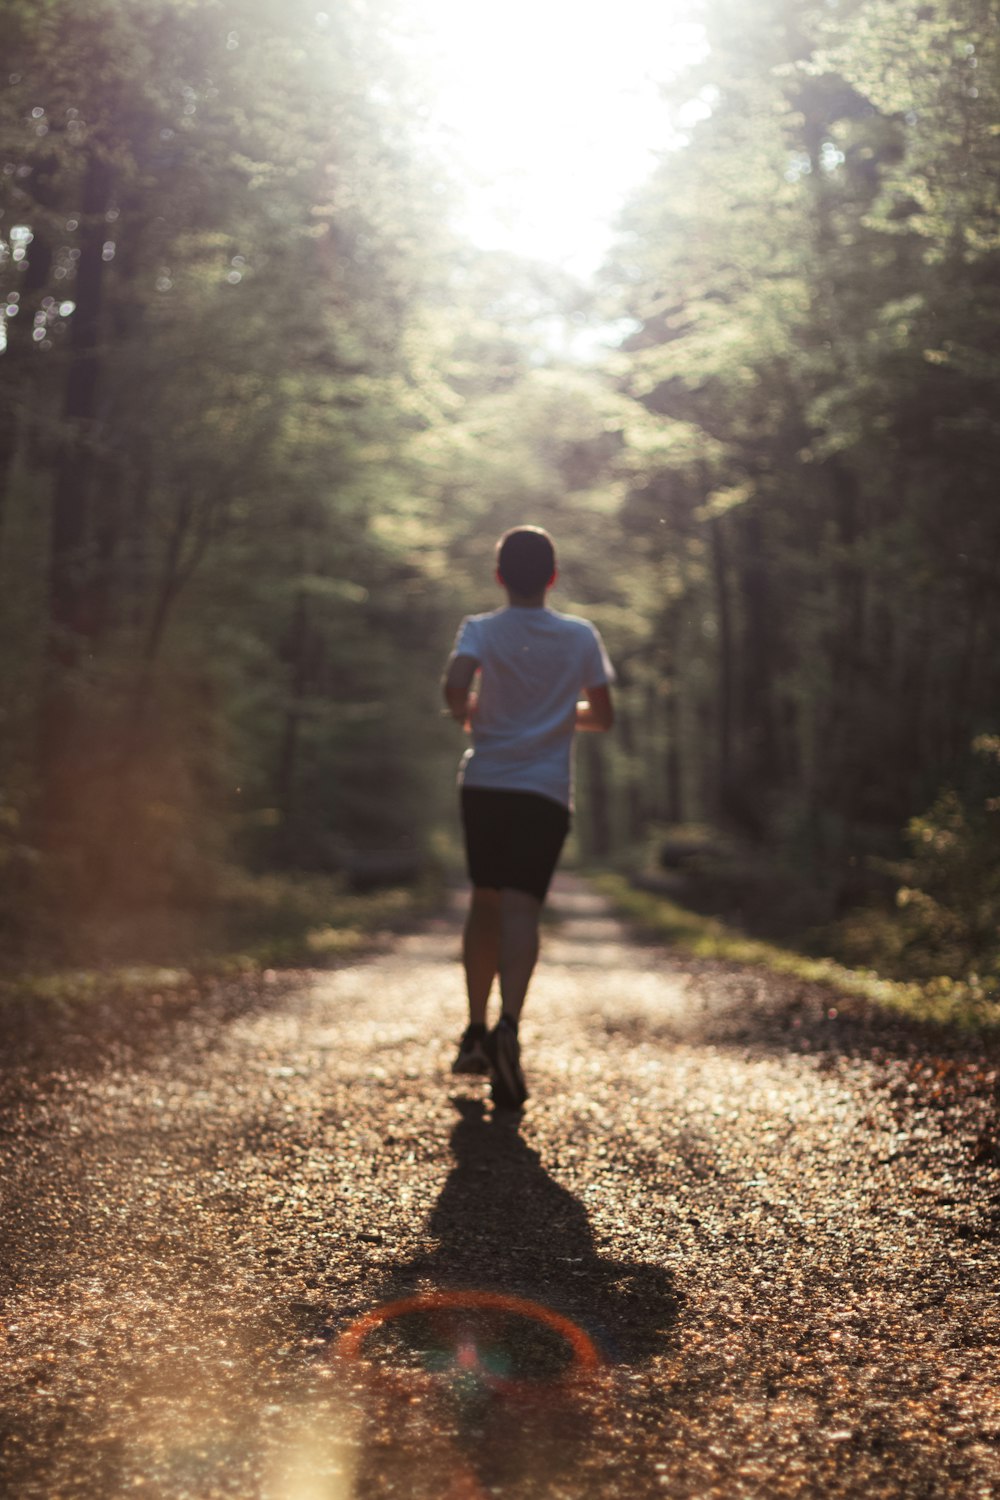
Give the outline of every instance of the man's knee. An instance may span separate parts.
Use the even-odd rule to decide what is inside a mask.
[[[532,894],[518,889],[507,887],[500,892],[503,915],[522,923],[538,923],[543,903]]]
[[[502,894],[500,890],[487,887],[473,887],[471,897],[471,909],[476,916],[484,918],[499,918],[502,907]]]

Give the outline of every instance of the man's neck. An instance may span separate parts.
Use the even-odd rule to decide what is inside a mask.
[[[542,590],[538,594],[526,596],[517,594],[507,589],[508,606],[519,608],[545,608],[546,590]]]

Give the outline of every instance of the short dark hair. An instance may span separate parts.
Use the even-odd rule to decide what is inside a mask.
[[[497,570],[505,586],[513,593],[524,596],[536,594],[548,585],[556,569],[555,549],[551,537],[542,528],[534,526],[519,526],[504,533],[497,545]]]

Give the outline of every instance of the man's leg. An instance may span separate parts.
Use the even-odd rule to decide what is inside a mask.
[[[542,902],[536,896],[512,887],[506,887],[501,892],[500,913],[499,969],[502,1005],[501,1020],[487,1040],[487,1052],[491,1065],[493,1102],[498,1108],[521,1109],[528,1093],[521,1067],[517,1026],[539,950],[538,927]]]
[[[469,1006],[470,1024],[484,1024],[489,996],[500,965],[501,931],[501,892],[487,887],[474,887],[465,925],[463,939],[463,955]]]
[[[519,1019],[528,987],[539,952],[539,922],[542,904],[535,896],[517,889],[506,888],[501,892],[499,934],[499,970],[503,1013],[516,1024]]]

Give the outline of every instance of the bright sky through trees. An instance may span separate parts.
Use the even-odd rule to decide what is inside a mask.
[[[627,193],[641,181],[652,165],[653,156],[677,138],[657,86],[704,53],[703,29],[692,19],[691,0],[507,0],[500,7],[462,0],[405,0],[404,12],[423,35],[421,50],[427,57],[435,106],[434,131],[439,146],[467,184],[467,207],[459,227],[485,248],[499,247],[558,263],[584,276],[593,271],[609,244],[612,222]]]

